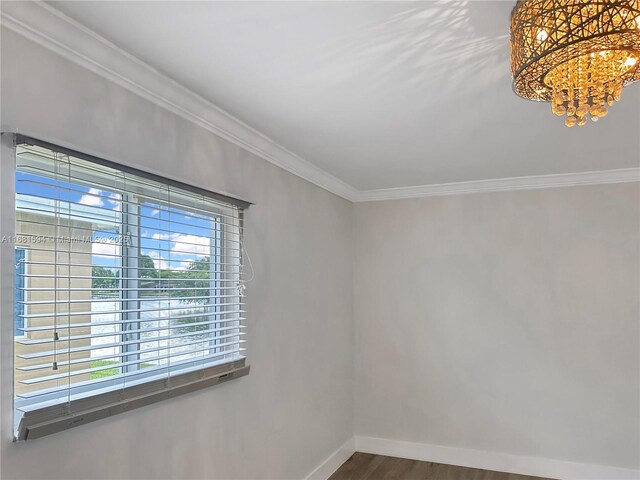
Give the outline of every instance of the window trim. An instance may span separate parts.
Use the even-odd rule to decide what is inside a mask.
[[[129,382],[129,386],[123,387],[121,378],[115,378],[104,386],[103,392],[92,395],[84,395],[91,390],[80,385],[72,395],[77,397],[68,401],[30,409],[28,405],[23,406],[24,412],[20,418],[15,417],[14,406],[14,442],[37,438],[111,416],[126,411],[218,384],[247,375],[251,369],[242,355],[235,360],[218,363],[212,362],[203,368],[199,360],[181,366],[181,371],[169,377],[163,375],[164,369],[136,374]],[[237,217],[240,232],[244,227],[244,212],[252,203],[120,164],[51,143],[16,133],[2,132],[2,156],[10,156],[14,161],[4,163],[3,168],[10,168],[10,175],[3,175],[0,192],[3,197],[3,207],[0,212],[0,222],[7,235],[15,235],[15,204],[16,146],[21,145],[33,145],[145,178],[204,196],[238,208]],[[0,251],[0,276],[7,281],[11,297],[10,302],[2,301],[11,311],[13,320],[15,259],[13,243],[6,243]],[[15,322],[11,321],[11,371],[14,372],[15,346]],[[3,336],[9,329],[0,324]],[[225,232],[217,231],[221,238]]]

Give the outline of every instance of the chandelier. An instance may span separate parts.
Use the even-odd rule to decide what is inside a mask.
[[[607,115],[609,106],[620,99],[623,87],[640,79],[640,0],[518,0],[511,14],[511,63],[514,90],[519,96],[533,100],[550,102],[553,113],[559,116],[566,115],[565,124],[569,127],[584,125],[589,117],[594,121]]]

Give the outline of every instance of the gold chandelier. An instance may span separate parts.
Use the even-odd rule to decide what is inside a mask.
[[[620,99],[623,87],[640,79],[640,0],[518,0],[511,14],[511,63],[514,90],[520,96],[531,100],[551,102],[552,112],[559,116],[566,115],[565,123],[568,127],[585,124],[589,115],[594,122],[607,115],[608,107]]]

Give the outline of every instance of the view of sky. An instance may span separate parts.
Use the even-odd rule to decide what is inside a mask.
[[[78,220],[93,216],[100,221],[86,220],[93,223],[92,264],[114,269],[119,268],[121,241],[126,241],[126,232],[120,232],[122,203],[121,196],[117,193],[21,171],[16,171],[16,193],[64,202],[69,202]],[[153,261],[156,269],[184,270],[195,260],[209,255],[212,223],[209,218],[192,212],[149,202],[142,203],[139,207],[140,228],[139,241],[141,255],[148,255]],[[77,210],[74,206],[83,206],[90,207],[83,210]]]

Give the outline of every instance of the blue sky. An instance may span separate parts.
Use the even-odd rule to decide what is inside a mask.
[[[207,218],[194,213],[149,202],[143,202],[140,207],[140,241],[141,253],[152,258],[157,269],[186,269],[193,260],[209,255],[211,231],[211,221]],[[16,175],[16,193],[35,196],[99,208],[102,215],[113,218],[113,229],[94,230],[92,235],[93,241],[92,264],[115,269],[119,264],[119,250],[118,239],[121,205],[120,196],[110,191],[18,171]]]

